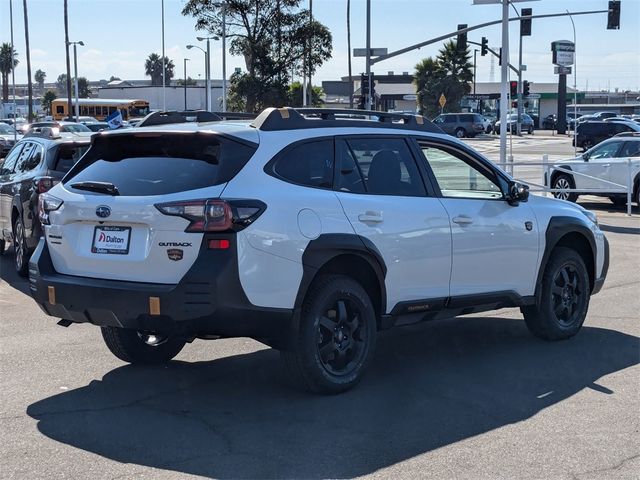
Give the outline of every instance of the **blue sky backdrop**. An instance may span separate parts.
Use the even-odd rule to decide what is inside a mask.
[[[144,59],[151,53],[161,51],[161,0],[69,0],[70,40],[84,40],[86,46],[79,48],[79,75],[95,80],[108,78],[112,75],[125,79],[144,79]],[[622,0],[621,30],[606,31],[606,14],[576,16],[578,88],[640,90],[640,0]],[[372,0],[372,47],[387,47],[391,51],[453,31],[459,23],[473,25],[501,18],[500,5],[472,5],[472,0]],[[47,74],[47,81],[53,81],[65,71],[63,9],[63,0],[28,0],[29,11],[32,70],[43,69]],[[533,20],[532,37],[525,37],[523,62],[529,68],[525,78],[534,82],[555,82],[549,44],[555,40],[573,38],[570,18]],[[188,76],[204,79],[204,55],[199,51],[185,49],[186,44],[197,42],[194,19],[180,15],[185,0],[165,0],[166,52],[176,65],[176,76],[183,77],[183,57],[189,57]],[[347,74],[346,27],[346,0],[314,0],[314,16],[332,31],[334,42],[333,58],[319,70],[315,81],[336,79]],[[535,14],[607,9],[608,0],[541,0],[516,3],[517,8],[532,7]],[[433,45],[374,65],[374,73],[413,71],[416,63],[424,57],[436,55],[441,45]],[[14,39],[20,62],[16,72],[16,82],[26,82],[25,43],[21,0],[13,0]],[[352,47],[364,47],[366,1],[352,0]],[[10,41],[9,0],[0,0],[0,42]],[[479,41],[482,36],[488,37],[490,46],[499,47],[501,35],[499,25],[470,33],[469,40]],[[478,54],[477,78],[479,82],[490,81],[491,56],[482,57]],[[221,54],[220,41],[212,44],[212,76],[221,79]],[[517,63],[518,24],[511,24],[511,63]],[[237,67],[244,68],[243,58],[228,55],[227,60],[228,75]],[[364,59],[356,58],[353,62],[354,74],[364,71]],[[495,79],[499,80],[499,66],[495,63]]]

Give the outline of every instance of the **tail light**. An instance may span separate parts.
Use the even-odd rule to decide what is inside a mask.
[[[44,176],[40,177],[36,177],[34,180],[34,185],[37,193],[40,194],[47,192],[49,190],[54,186],[59,183],[60,180],[49,176]]]
[[[38,216],[41,224],[46,225],[50,225],[49,213],[58,209],[63,204],[63,200],[60,199],[49,194],[44,193],[38,196]]]
[[[262,202],[255,200],[232,200],[210,199],[201,199],[158,204],[154,206],[165,215],[178,216],[186,219],[190,222],[184,232],[210,232],[239,231],[248,226],[263,213],[267,206]]]

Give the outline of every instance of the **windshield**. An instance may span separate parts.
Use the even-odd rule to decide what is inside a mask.
[[[3,123],[0,123],[0,134],[7,135],[9,134],[12,135],[14,134],[14,129],[8,125]]]
[[[60,130],[62,132],[71,132],[75,133],[82,132],[91,132],[91,130],[85,126],[81,124],[68,124],[60,126]]]
[[[131,107],[129,111],[130,111],[129,115],[131,116],[129,117],[144,117],[149,114],[149,107]]]

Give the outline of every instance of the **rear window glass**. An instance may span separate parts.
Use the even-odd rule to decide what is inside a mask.
[[[62,144],[57,149],[55,155],[54,165],[53,169],[58,172],[67,173],[71,168],[86,152],[89,148],[90,144],[85,144],[81,145],[77,144]]]
[[[80,182],[104,182],[113,184],[121,195],[132,196],[160,195],[197,189],[224,183],[232,179],[242,168],[255,152],[255,148],[220,136],[202,133],[178,133],[174,134],[158,134],[108,135],[97,139],[77,166],[69,172],[63,183],[68,185]]]

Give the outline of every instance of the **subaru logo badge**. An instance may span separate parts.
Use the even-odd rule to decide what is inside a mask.
[[[109,217],[111,213],[111,209],[107,206],[103,205],[96,207],[96,215],[101,218],[105,218]]]

